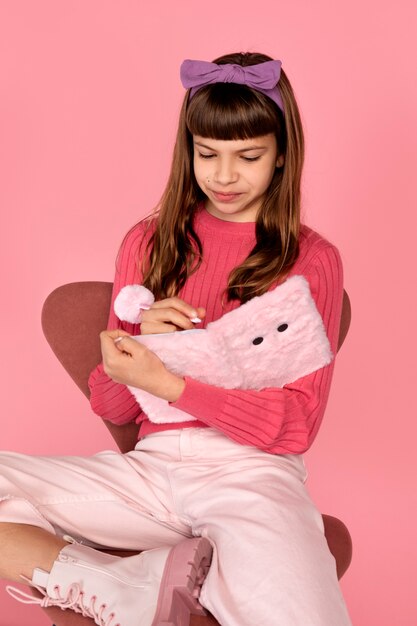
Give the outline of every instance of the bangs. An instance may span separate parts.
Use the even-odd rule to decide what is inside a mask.
[[[232,83],[215,83],[199,90],[189,102],[186,117],[186,124],[190,134],[220,140],[228,140],[247,139],[265,135],[270,133],[279,134],[280,128],[283,121],[282,113],[272,100],[263,94],[245,86]]]

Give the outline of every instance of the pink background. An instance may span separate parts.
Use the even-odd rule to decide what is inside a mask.
[[[97,0],[64,2],[14,0],[0,4],[0,105],[1,237],[2,421],[0,448],[38,454],[87,454],[114,446],[102,424],[54,358],[41,333],[40,314],[43,300],[56,285],[79,280],[112,280],[116,252],[125,231],[157,202],[166,180],[182,91],[178,75],[180,63],[185,57],[207,59],[235,50],[259,50],[282,59],[299,100],[305,126],[307,155],[304,183],[304,220],[338,245],[345,264],[345,284],[354,306],[350,335],[340,354],[326,418],[313,448],[307,455],[310,489],[321,510],[344,519],[355,542],[352,566],[341,583],[355,626],[415,626],[417,619],[415,598],[416,522],[415,440],[417,435],[416,412],[412,399],[416,317],[414,236],[416,201],[416,12],[414,0],[396,2],[360,0],[343,3],[327,0],[238,2],[234,0],[151,2]],[[48,623],[36,609],[17,605],[0,589],[0,626]]]

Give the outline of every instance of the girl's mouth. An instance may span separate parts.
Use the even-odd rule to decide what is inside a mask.
[[[212,191],[213,194],[216,199],[217,200],[221,202],[231,202],[235,200],[240,197],[241,193],[224,193]]]

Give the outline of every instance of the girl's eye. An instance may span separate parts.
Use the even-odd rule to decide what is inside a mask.
[[[247,162],[254,162],[260,159],[260,156],[250,157],[241,156],[242,160],[243,160]],[[210,159],[215,157],[217,155],[213,154],[205,154],[198,152],[199,157],[203,159]]]

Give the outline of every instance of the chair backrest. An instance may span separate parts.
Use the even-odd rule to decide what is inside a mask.
[[[42,310],[42,328],[49,345],[65,369],[87,398],[89,398],[88,378],[90,373],[101,360],[99,333],[106,328],[111,300],[112,282],[75,282],[58,287],[47,297]],[[123,453],[132,449],[137,441],[137,428],[135,424],[122,427],[115,426],[106,421],[108,427]],[[345,290],[344,293],[338,346],[339,350],[349,330],[351,316],[351,308],[349,298]]]
[[[89,398],[88,378],[90,373],[101,361],[101,355],[99,333],[107,327],[112,291],[112,283],[106,282],[76,282],[63,285],[54,290],[47,298],[43,306],[41,320],[44,334],[54,353],[65,369],[87,398]]]

